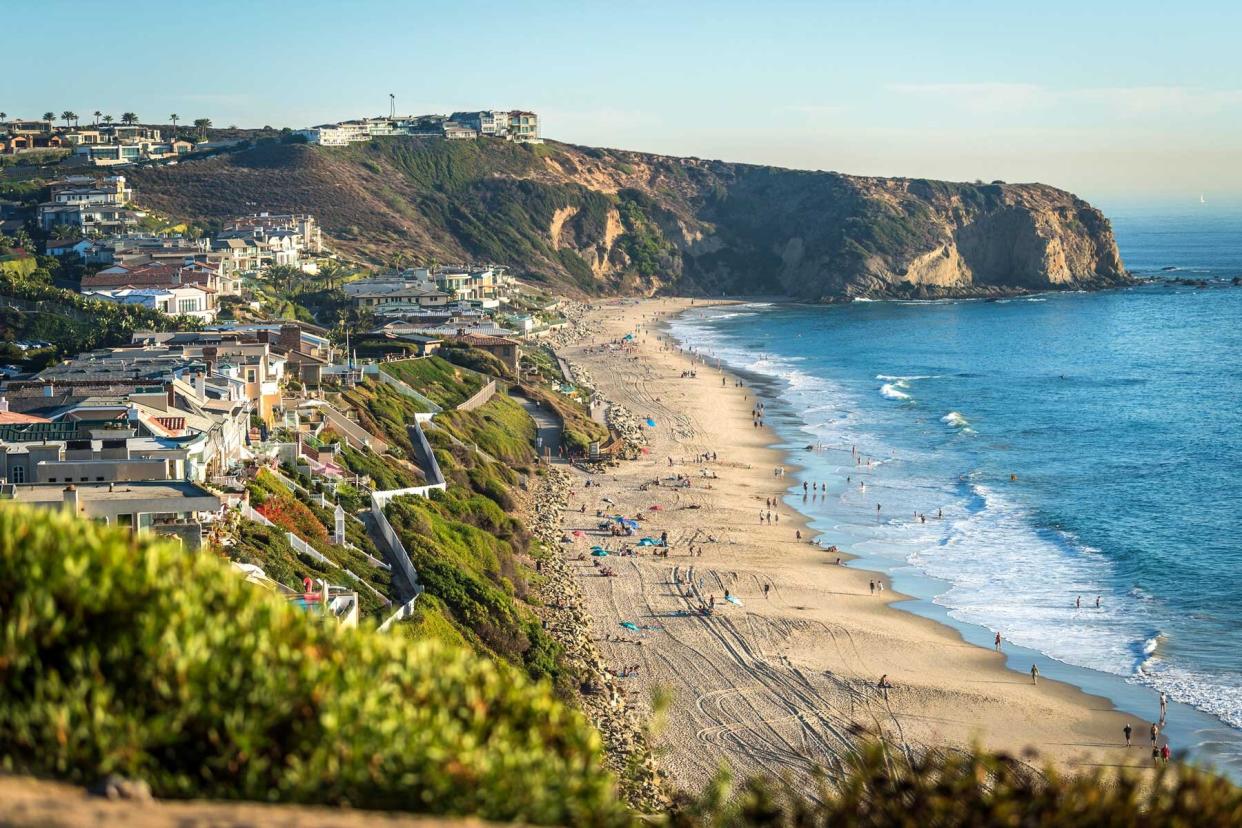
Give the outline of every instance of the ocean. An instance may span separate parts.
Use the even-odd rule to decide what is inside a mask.
[[[801,470],[793,480],[787,503],[808,515],[821,540],[861,556],[854,565],[891,574],[896,589],[914,597],[904,608],[955,625],[968,640],[989,646],[994,630],[1004,637],[1011,667],[1024,671],[1037,662],[1042,672],[1107,697],[1134,717],[1137,733],[1157,717],[1159,690],[1172,700],[1165,732],[1174,750],[1242,777],[1242,380],[1242,285],[1242,215],[1204,211],[1175,214],[1144,211],[1114,213],[1114,224],[1125,265],[1154,283],[1098,293],[1054,293],[997,300],[879,301],[822,307],[756,304],[690,311],[672,324],[671,333],[686,345],[749,377],[768,401],[768,421]]]

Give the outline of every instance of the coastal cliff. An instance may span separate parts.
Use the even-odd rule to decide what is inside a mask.
[[[315,213],[338,250],[380,262],[399,249],[408,260],[491,260],[507,265],[519,275],[565,291],[584,294],[678,292],[712,295],[777,295],[805,301],[833,301],[848,297],[984,295],[1035,290],[1108,287],[1128,282],[1108,220],[1097,209],[1068,192],[1040,184],[971,184],[853,176],[547,143],[538,145],[393,137],[341,148],[272,143],[170,167],[138,168],[129,173],[143,203],[171,215],[208,223],[226,218],[242,203],[263,210]]]

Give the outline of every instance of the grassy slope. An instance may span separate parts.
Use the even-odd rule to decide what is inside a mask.
[[[485,381],[482,377],[452,364],[437,356],[426,358],[394,361],[381,364],[380,370],[406,383],[443,408],[450,408],[465,401],[482,387]]]

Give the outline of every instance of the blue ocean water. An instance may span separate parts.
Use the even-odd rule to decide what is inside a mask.
[[[1113,216],[1122,254],[1130,270],[1159,279],[1155,284],[1098,293],[1058,293],[993,301],[863,302],[827,307],[752,305],[693,311],[674,322],[671,331],[688,346],[756,378],[770,396],[771,422],[802,468],[788,502],[812,517],[822,539],[862,556],[861,565],[893,572],[898,589],[917,595],[979,641],[998,630],[1010,645],[1068,666],[1062,677],[1108,695],[1144,720],[1154,718],[1154,693],[1162,689],[1177,705],[1168,732],[1175,745],[1225,768],[1242,769],[1242,356],[1242,288],[1230,282],[1242,273],[1242,215],[1134,213]],[[1173,278],[1208,279],[1208,287],[1172,283]],[[827,486],[802,499],[801,481]]]

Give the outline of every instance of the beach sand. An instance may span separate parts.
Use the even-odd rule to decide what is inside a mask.
[[[791,460],[773,448],[775,434],[752,425],[753,392],[677,350],[662,350],[657,322],[690,306],[689,299],[599,304],[585,316],[601,345],[643,327],[632,352],[591,347],[590,338],[558,349],[559,354],[590,371],[600,395],[658,423],[648,430],[650,453],[592,478],[592,487],[582,488],[586,475],[574,469],[578,486],[571,508],[585,501],[587,513],[567,513],[565,530],[588,533],[560,550],[577,569],[602,652],[618,670],[638,664],[638,676],[624,680],[638,708],[648,712],[656,689],[668,692],[669,704],[654,740],[673,784],[695,792],[725,763],[739,776],[757,773],[787,774],[796,780],[818,767],[833,768],[839,756],[869,733],[902,745],[968,748],[973,744],[1067,769],[1147,763],[1147,724],[1116,712],[1109,701],[1065,685],[1005,669],[1001,655],[964,642],[954,629],[889,607],[904,596],[888,590],[872,595],[873,573],[836,565],[837,555],[814,545],[800,515],[781,503],[779,525],[758,522],[767,497],[781,498],[793,480],[774,477],[776,465],[792,470]],[[616,551],[621,540],[595,534],[598,508],[607,514],[644,515],[641,536],[669,532],[670,556],[606,557],[617,577],[599,576],[591,558],[576,560],[596,542]],[[643,485],[679,473],[691,476],[691,488]],[[1128,720],[1135,726],[1135,748],[1125,749],[1121,730]],[[694,610],[714,595],[716,610],[707,618]],[[697,465],[696,454],[716,451],[718,462]],[[885,698],[876,684],[885,673],[893,686]],[[623,621],[648,628],[635,632],[620,626]],[[725,602],[726,589],[742,603]],[[698,378],[680,377],[693,367]],[[690,545],[703,552],[691,558]]]

